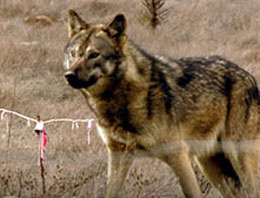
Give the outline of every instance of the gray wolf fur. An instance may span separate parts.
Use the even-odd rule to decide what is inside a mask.
[[[156,157],[167,163],[175,173],[178,178],[185,197],[197,198],[202,196],[197,180],[191,165],[191,157],[194,157],[202,172],[215,187],[219,190],[223,197],[258,197],[257,184],[259,149],[259,93],[256,82],[253,76],[233,63],[219,56],[174,59],[154,57],[138,47],[127,38],[126,28],[127,24],[124,15],[118,14],[109,24],[88,25],[75,11],[69,10],[69,42],[65,49],[65,63],[66,72],[65,76],[69,84],[83,93],[91,110],[96,116],[98,132],[106,145],[109,153],[108,165],[107,198],[121,197],[120,192],[128,171],[135,156],[147,156]]]

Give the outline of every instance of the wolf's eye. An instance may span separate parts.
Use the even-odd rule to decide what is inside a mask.
[[[75,50],[71,50],[70,55],[74,58],[76,54]]]
[[[95,52],[91,52],[88,57],[89,59],[93,59],[98,57],[100,54],[101,53]]]

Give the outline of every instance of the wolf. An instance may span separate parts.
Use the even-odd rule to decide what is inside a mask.
[[[185,198],[196,198],[203,197],[190,161],[194,158],[202,172],[224,197],[258,197],[257,184],[259,149],[259,109],[260,104],[258,87],[255,78],[250,74],[235,64],[219,56],[201,57],[191,57],[176,59],[151,55],[139,47],[129,39],[126,31],[127,23],[125,15],[121,14],[116,15],[111,22],[99,24],[89,24],[78,15],[74,10],[70,10],[68,19],[69,35],[69,41],[65,48],[65,77],[70,86],[79,90],[85,97],[87,102],[97,121],[97,131],[108,149],[108,176],[106,198],[121,198],[120,192],[129,169],[135,157],[149,156],[158,158],[168,164],[178,178]]]

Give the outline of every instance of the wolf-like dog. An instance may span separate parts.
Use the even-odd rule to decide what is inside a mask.
[[[70,9],[68,22],[69,30],[69,41],[65,49],[65,76],[69,85],[81,91],[84,95],[91,110],[96,118],[98,132],[107,147],[109,156],[108,165],[107,198],[124,197],[119,193],[135,156],[147,156],[156,157],[165,162],[170,166],[178,178],[185,197],[200,198],[202,194],[191,164],[191,156],[197,162],[202,172],[215,187],[219,190],[223,197],[258,197],[257,184],[259,149],[259,93],[255,78],[247,72],[228,60],[218,56],[187,58],[175,59],[153,56],[141,49],[129,39],[126,32],[127,23],[124,14],[118,14],[110,23],[104,24],[91,25],[85,21],[74,11]]]

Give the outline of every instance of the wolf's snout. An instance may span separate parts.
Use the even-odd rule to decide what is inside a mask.
[[[81,81],[75,73],[76,72],[69,71],[65,73],[65,77],[70,86],[72,86],[72,87],[77,89],[82,88],[82,83]]]
[[[72,78],[76,78],[76,74],[74,72],[70,71],[69,71],[65,73],[65,78],[68,80]]]
[[[77,80],[77,77],[75,73],[71,71],[69,71],[65,73],[65,77],[69,84],[71,85],[71,83]]]

